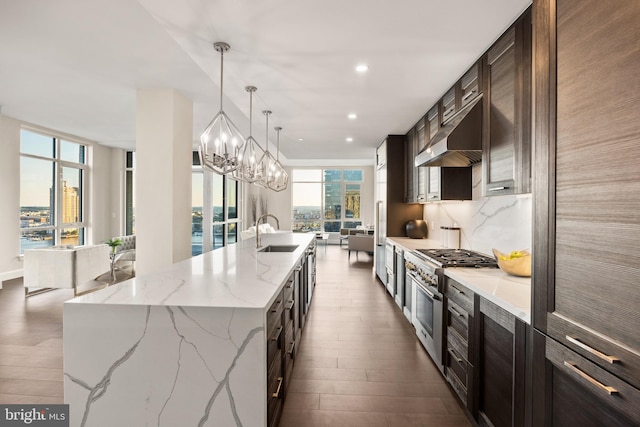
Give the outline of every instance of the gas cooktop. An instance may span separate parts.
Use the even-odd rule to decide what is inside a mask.
[[[435,264],[439,267],[498,267],[496,260],[492,257],[474,251],[463,249],[418,249],[414,252],[420,257]]]

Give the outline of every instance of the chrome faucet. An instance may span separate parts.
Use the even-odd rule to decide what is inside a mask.
[[[259,227],[260,221],[264,219],[266,220],[267,217],[271,217],[275,219],[276,221],[277,228],[279,231],[279,219],[275,216],[272,214],[267,214],[269,213],[261,215],[257,220],[256,223],[256,248],[258,248],[261,246],[260,242],[259,231]]]

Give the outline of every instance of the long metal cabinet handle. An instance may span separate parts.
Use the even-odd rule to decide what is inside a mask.
[[[617,395],[619,394],[618,390],[612,387],[604,385],[580,369],[572,362],[564,361],[564,365],[572,371],[599,389],[603,391],[609,395]]]
[[[503,186],[499,186],[501,187],[495,187],[487,189],[487,191],[491,192],[492,191],[500,191],[508,189],[510,187]]]
[[[280,392],[282,385],[283,381],[283,377],[278,377],[278,386],[276,391],[272,394],[272,398],[278,398],[280,394]]]
[[[281,326],[279,327],[278,327],[277,331],[272,338],[272,341],[278,341],[283,330],[283,327]]]
[[[451,306],[449,306],[448,309],[456,315],[460,317],[464,317],[464,315],[456,310],[456,309]]]
[[[610,356],[603,353],[595,349],[584,343],[577,338],[567,335],[565,337],[568,341],[584,350],[597,357],[611,364],[620,363],[620,359],[614,356]]]
[[[282,300],[277,300],[275,306],[271,310],[272,313],[277,312],[281,304],[282,304]]]
[[[464,101],[465,101],[477,91],[475,89],[465,95],[462,99]]]
[[[461,364],[463,363],[463,359],[457,355],[453,349],[452,348],[448,348],[447,350],[452,357],[457,363]]]

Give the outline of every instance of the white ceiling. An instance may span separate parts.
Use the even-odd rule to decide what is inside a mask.
[[[305,160],[346,161],[373,161],[374,149],[387,134],[405,133],[425,112],[530,4],[529,0],[323,0],[178,0],[48,0],[0,0],[0,106],[4,115],[111,146],[135,148],[135,106],[136,88],[176,88],[194,101],[194,142],[219,108],[220,55],[212,49],[212,42],[224,41],[232,45],[224,61],[225,110],[248,135],[248,96],[243,86],[255,85],[253,136],[263,144],[266,124],[260,110],[271,109],[270,126],[283,126],[280,150],[290,164],[305,164]],[[370,65],[367,74],[356,74],[354,67],[361,62]],[[348,120],[347,113],[357,113],[357,120]],[[276,135],[270,129],[270,139],[273,144]]]

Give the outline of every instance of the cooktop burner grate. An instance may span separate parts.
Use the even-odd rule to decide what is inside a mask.
[[[492,257],[474,251],[463,249],[417,249],[418,254],[441,267],[497,267],[496,260]]]

